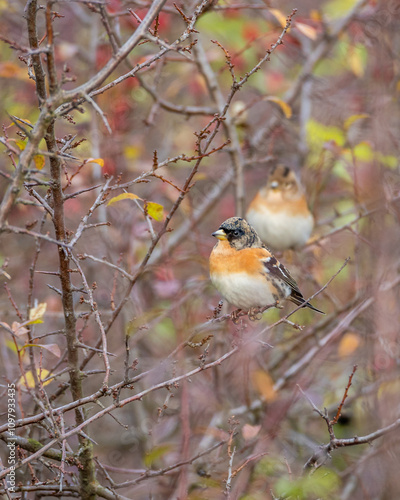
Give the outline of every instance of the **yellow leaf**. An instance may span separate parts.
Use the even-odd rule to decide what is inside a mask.
[[[132,193],[124,193],[122,194],[112,198],[111,199],[107,204],[107,206],[113,205],[113,204],[122,200],[129,199],[140,199],[138,196]]]
[[[271,8],[269,10],[273,15],[279,22],[283,29],[285,27],[287,22],[286,17],[280,10]]]
[[[18,336],[23,335],[28,333],[28,329],[24,327],[24,326],[17,322],[13,322],[12,325],[12,330],[14,334],[14,335]]]
[[[360,51],[354,48],[350,48],[349,50],[348,57],[349,65],[352,72],[358,77],[362,77],[364,74],[364,66]]]
[[[208,178],[208,175],[206,173],[202,172],[196,174],[196,181],[205,180],[209,179]],[[235,124],[236,126],[236,123]]]
[[[316,40],[317,36],[317,32],[315,28],[306,24],[298,22],[296,22],[296,28],[304,35],[308,38],[312,40]]]
[[[34,161],[35,165],[38,170],[42,170],[45,165],[45,159],[43,155],[35,155],[34,157]]]
[[[47,307],[47,303],[39,303],[37,307],[30,309],[29,314],[29,321],[24,324],[27,325],[42,322],[41,319],[43,316],[45,312]]]
[[[274,383],[271,377],[267,372],[261,370],[257,370],[252,373],[252,378],[253,384],[258,391],[264,398],[267,401],[273,401],[277,399],[277,393],[274,388]]]
[[[90,158],[86,160],[86,163],[95,163],[99,165],[101,166],[99,167],[104,167],[104,160],[101,158],[96,158],[98,159],[92,158]]]
[[[27,119],[24,118],[24,119],[16,117],[13,117],[15,120],[20,122],[23,123],[27,124],[32,125],[31,121]]]
[[[149,216],[158,221],[161,221],[163,218],[163,206],[157,203],[151,202],[147,202],[146,205],[147,212]]]
[[[142,149],[140,146],[134,145],[127,145],[124,149],[124,154],[126,158],[130,160],[134,160],[139,157],[142,151]]]
[[[264,100],[268,101],[273,102],[279,105],[284,114],[287,119],[290,119],[292,115],[292,110],[289,104],[286,103],[286,102],[279,98],[274,96],[269,96],[264,98]]]
[[[361,119],[369,118],[371,116],[370,115],[366,113],[361,113],[363,114],[356,114],[351,116],[346,119],[343,126],[346,131],[350,128],[352,124]]]
[[[26,145],[26,143],[22,140],[17,140],[15,141],[17,145],[21,151],[25,149]]]
[[[18,382],[18,384],[23,385],[26,387],[30,388],[34,388],[35,386],[35,380],[32,371],[28,371],[25,375],[26,376],[21,376]],[[41,381],[47,378],[50,373],[51,372],[45,369],[39,369],[38,367],[37,372],[37,376]],[[52,380],[47,380],[49,381],[43,382],[43,386],[48,385],[51,381]]]
[[[360,343],[360,338],[358,334],[353,333],[349,332],[350,333],[345,334],[341,340],[338,347],[338,354],[340,357],[344,357],[349,355],[351,354],[356,350]]]

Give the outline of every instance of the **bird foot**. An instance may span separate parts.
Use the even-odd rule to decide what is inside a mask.
[[[234,324],[238,324],[241,316],[243,315],[243,313],[242,309],[236,309],[231,313],[231,317],[232,321]]]

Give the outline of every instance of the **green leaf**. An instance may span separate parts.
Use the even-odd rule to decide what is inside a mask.
[[[353,7],[357,0],[332,0],[324,4],[323,9],[325,14],[331,19],[335,19],[343,17]]]
[[[321,468],[311,475],[294,480],[294,481],[287,478],[282,478],[278,480],[275,486],[275,492],[280,496],[285,498],[290,497],[296,498],[300,500],[311,500],[319,498],[326,500],[336,499],[336,493],[340,483],[338,476],[333,471]]]
[[[163,206],[157,203],[151,202],[147,202],[146,205],[147,214],[154,219],[158,221],[162,221],[163,217]]]
[[[138,196],[132,193],[124,193],[122,194],[112,198],[111,199],[107,204],[107,206],[113,205],[115,203],[123,200],[130,199],[140,199]]]

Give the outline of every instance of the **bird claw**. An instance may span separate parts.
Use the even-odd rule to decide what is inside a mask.
[[[253,307],[255,308],[250,308],[248,312],[248,316],[250,321],[257,321],[261,319],[262,317],[262,313],[258,307]]]
[[[234,324],[238,324],[241,316],[243,315],[242,313],[242,309],[236,309],[231,313],[231,317],[232,321]]]

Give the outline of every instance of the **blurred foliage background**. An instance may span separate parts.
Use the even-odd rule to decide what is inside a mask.
[[[116,80],[155,55],[163,45],[152,40],[139,44],[102,83],[110,86],[93,97],[111,128],[91,103],[79,104],[55,121],[57,145],[74,144],[63,164],[65,224],[70,240],[108,178],[114,188],[90,216],[90,223],[110,223],[86,229],[74,248],[107,332],[111,386],[125,380],[128,344],[131,384],[125,384],[120,399],[145,391],[144,397],[91,422],[85,430],[93,442],[98,483],[122,496],[97,495],[107,498],[272,499],[394,499],[400,495],[398,474],[400,409],[399,370],[400,206],[399,202],[400,72],[400,7],[398,1],[227,1],[212,1],[200,16],[188,39],[121,83]],[[17,385],[18,419],[70,403],[63,306],[59,291],[59,253],[55,244],[34,236],[35,232],[55,238],[54,228],[32,188],[44,199],[50,184],[44,140],[23,180],[25,184],[6,221],[13,228],[1,234],[0,365],[2,397],[11,381]],[[243,188],[246,208],[276,163],[285,163],[300,173],[317,223],[311,241],[299,251],[279,255],[307,297],[320,290],[350,256],[350,262],[312,302],[327,313],[324,317],[302,310],[271,328],[292,306],[267,311],[259,322],[208,321],[221,298],[208,277],[208,257],[215,242],[211,235],[226,218],[241,214],[238,184]],[[116,47],[132,35],[150,7],[147,1],[111,0],[107,2],[52,2],[55,58],[58,76],[65,75],[65,91],[87,82],[109,61]],[[0,196],[4,197],[20,153],[28,142],[26,131],[39,119],[39,107],[29,58],[25,1],[0,1],[0,122],[2,126]],[[82,275],[72,275],[79,342],[82,366],[85,397],[102,388],[104,365],[101,353],[93,351],[102,335],[82,286]],[[76,464],[63,462],[64,476],[60,476],[59,462],[43,457],[16,471],[23,498],[80,497]],[[235,94],[210,149],[231,143],[202,159],[189,191],[166,227],[164,223],[199,155],[196,143],[201,129],[213,130],[209,123],[224,107],[233,85],[223,48],[228,53],[237,79],[249,73],[279,37],[293,8],[298,9],[283,42]],[[355,364],[357,368],[334,433],[338,439],[366,436],[397,422],[397,428],[370,443],[338,448],[316,458],[317,467],[302,469],[321,444],[330,443],[327,426],[307,399],[334,418]],[[186,29],[186,21],[172,2],[167,2],[152,28],[154,37],[171,45]],[[16,434],[45,444],[54,437],[49,421],[22,424]],[[105,394],[86,405],[88,418],[114,402],[116,394]],[[215,365],[156,391],[155,386],[221,358]],[[43,369],[49,382],[42,388],[32,373],[33,361]],[[38,11],[38,38],[47,43],[43,8]],[[147,264],[140,268],[155,235],[165,229]],[[183,1],[179,7],[190,19],[198,3]],[[40,324],[29,324],[33,310],[45,302],[47,308],[39,313]],[[73,411],[63,412],[66,430],[76,426]],[[106,204],[125,190],[140,197]],[[72,434],[66,450],[78,454],[78,440]],[[30,338],[10,325],[28,323]],[[6,422],[6,399],[1,397],[1,422]],[[3,465],[7,465],[7,446],[0,443]],[[20,459],[33,452],[21,444]],[[129,284],[139,269],[138,277],[130,291]],[[151,172],[156,161],[163,167]],[[221,314],[232,311],[226,303]]]

